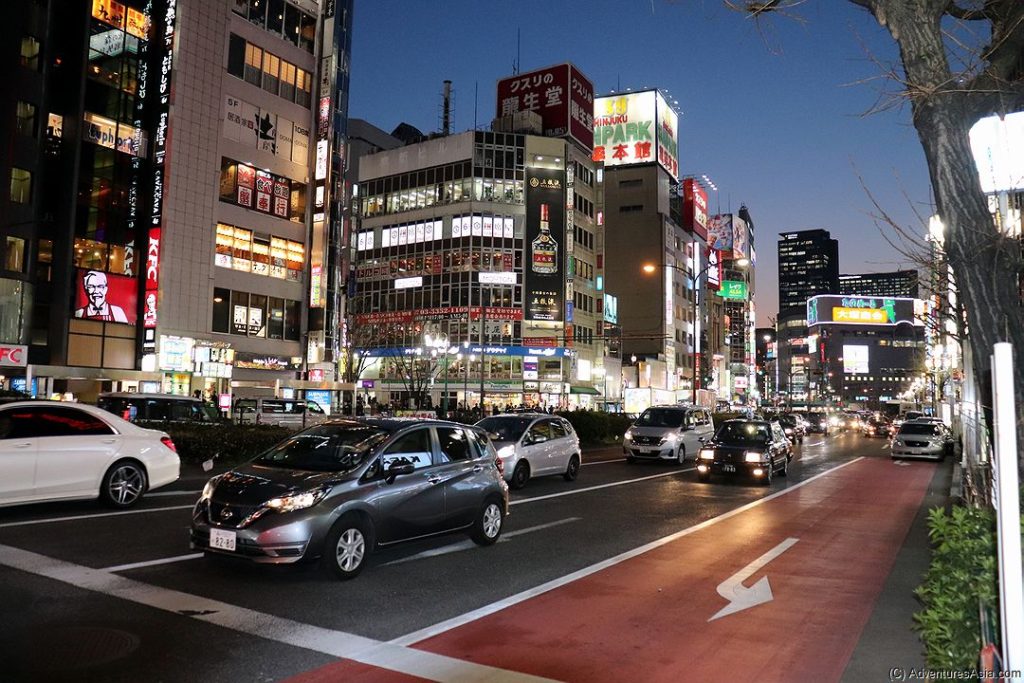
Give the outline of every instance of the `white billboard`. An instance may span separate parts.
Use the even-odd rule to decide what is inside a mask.
[[[607,167],[658,162],[674,179],[678,180],[678,117],[658,91],[651,90],[633,93],[619,94],[596,98],[594,104],[594,161],[603,161]]]
[[[1017,112],[1006,115],[1002,120],[997,116],[986,117],[978,121],[970,130],[970,142],[975,163],[980,179],[982,188],[985,193],[992,193],[1024,189],[1024,112]]]
[[[869,347],[866,345],[843,345],[843,362],[844,374],[869,374]]]

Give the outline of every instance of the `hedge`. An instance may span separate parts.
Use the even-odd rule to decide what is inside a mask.
[[[175,443],[179,457],[183,463],[199,464],[215,456],[217,465],[232,465],[251,459],[295,432],[289,428],[267,425],[239,425],[225,423],[209,426],[203,426],[180,424],[167,424],[156,428],[167,433]]]
[[[572,425],[583,445],[598,445],[612,443],[621,441],[624,433],[632,423],[631,419],[623,414],[592,411],[569,411],[557,413],[559,416],[567,420]]]
[[[947,513],[940,507],[929,512],[929,533],[933,546],[931,561],[923,582],[915,591],[925,608],[913,617],[925,645],[927,666],[936,671],[967,671],[976,669],[982,644],[979,605],[983,605],[998,618],[998,603],[996,529],[994,514],[991,510],[960,506]],[[997,624],[994,632],[1000,632]]]

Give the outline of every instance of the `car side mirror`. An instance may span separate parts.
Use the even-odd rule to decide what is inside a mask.
[[[390,484],[394,482],[398,476],[412,474],[415,470],[415,466],[410,463],[393,463],[386,471],[385,478],[385,482]]]
[[[705,441],[706,437],[702,436],[698,436],[698,441],[702,443]]]
[[[695,430],[695,425],[691,424],[689,424],[683,426],[682,431],[691,431]]]

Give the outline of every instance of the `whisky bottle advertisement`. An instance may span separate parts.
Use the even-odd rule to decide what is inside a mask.
[[[561,322],[565,319],[565,272],[562,264],[566,257],[566,216],[565,171],[561,169],[549,169],[531,168],[528,173],[526,192],[526,215],[524,279],[525,316],[527,320]]]

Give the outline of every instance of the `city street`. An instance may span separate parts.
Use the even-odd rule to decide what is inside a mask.
[[[842,679],[870,620],[875,627],[880,594],[940,466],[922,462],[892,463],[883,442],[847,433],[827,437],[811,434],[797,450],[788,478],[776,478],[770,488],[739,482],[698,483],[693,465],[626,464],[617,447],[587,452],[579,480],[537,479],[513,494],[512,511],[499,544],[480,549],[463,537],[444,537],[377,552],[360,578],[340,583],[316,567],[272,567],[207,560],[189,550],[187,527],[202,481],[194,471],[174,485],[152,493],[137,509],[115,514],[92,503],[30,506],[0,510],[0,595],[7,617],[0,622],[2,681],[227,681],[542,680],[609,681],[630,680],[828,681]],[[870,680],[884,680],[890,668],[916,662],[877,661]],[[912,624],[895,624],[906,639]]]

